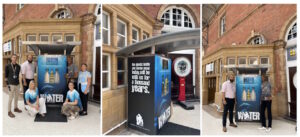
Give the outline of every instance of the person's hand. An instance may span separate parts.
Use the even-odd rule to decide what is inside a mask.
[[[67,102],[64,102],[63,105],[67,105]]]
[[[25,80],[23,85],[26,86],[27,86],[27,84]]]
[[[87,95],[87,90],[86,91],[85,89],[84,94]]]
[[[226,100],[223,100],[223,104],[226,105],[227,104]]]
[[[11,88],[9,84],[8,87],[9,91],[11,91]]]
[[[38,112],[39,110],[39,106],[37,105],[36,104],[35,108]]]

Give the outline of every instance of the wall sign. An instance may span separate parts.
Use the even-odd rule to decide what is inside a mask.
[[[296,50],[297,50],[296,46],[292,47],[287,48],[287,60],[290,61],[296,60],[297,58]]]
[[[3,47],[3,51],[6,52],[8,52],[12,50],[11,43],[11,41],[4,43]]]

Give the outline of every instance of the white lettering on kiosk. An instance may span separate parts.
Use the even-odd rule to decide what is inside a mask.
[[[150,80],[151,76],[150,77],[151,72],[150,71],[150,67],[151,63],[132,63],[131,78],[131,92],[136,93],[144,93],[148,94],[150,93],[149,88],[150,84]]]
[[[260,120],[260,113],[258,112],[238,112],[238,119],[244,121],[249,121]]]

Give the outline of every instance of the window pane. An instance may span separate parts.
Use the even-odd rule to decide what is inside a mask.
[[[102,66],[103,64],[102,69],[104,71],[108,71],[108,62],[109,64],[108,56],[107,55],[103,55],[102,58]]]
[[[125,47],[125,37],[118,35],[117,39],[117,43],[118,47]]]
[[[61,35],[53,35],[52,37],[52,41],[55,42],[59,41],[60,40],[61,42]]]
[[[96,40],[99,40],[100,38],[101,32],[100,27],[100,23],[96,24]]]
[[[118,57],[117,59],[118,61],[118,67],[117,65],[118,69],[119,70],[125,70],[125,59],[123,58]]]
[[[250,58],[249,59],[249,64],[253,65],[257,65],[258,63],[257,58],[252,58],[254,57]]]
[[[102,88],[108,88],[108,84],[109,82],[108,77],[108,73],[102,73]]]
[[[228,61],[228,65],[235,65],[235,59],[233,58],[229,58]]]
[[[262,63],[260,64],[269,64],[268,59],[269,58],[263,57],[265,58],[261,58],[260,62]]]
[[[124,83],[125,79],[124,81],[125,77],[125,72],[118,72],[118,85],[123,85],[125,82]]]
[[[74,35],[69,35],[65,36],[65,41],[67,42],[71,42],[75,41],[75,39]]]
[[[102,39],[103,37],[103,42],[104,44],[108,44],[108,36],[109,38],[108,34],[108,30],[103,30]]]
[[[240,58],[239,57],[238,62],[239,65],[246,64],[246,58]]]
[[[137,32],[134,28],[132,31],[132,39],[137,40],[138,40],[138,30]]]
[[[36,41],[36,36],[34,35],[28,35],[27,37],[27,41]]]
[[[42,41],[47,42],[49,37],[47,36],[49,35],[44,35],[40,36],[40,41]]]
[[[108,29],[108,15],[104,14],[102,14],[102,16],[103,20],[102,18],[103,23],[103,27],[107,29]]]
[[[117,32],[120,34],[125,35],[125,31],[126,27],[125,24],[124,24],[119,21],[117,23]]]

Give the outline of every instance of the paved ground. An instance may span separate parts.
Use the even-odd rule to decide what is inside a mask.
[[[172,116],[171,117],[169,121],[170,122],[176,123],[181,125],[197,129],[201,130],[200,129],[200,102],[194,102],[195,109],[193,110],[186,110],[184,109],[180,106],[176,104],[173,105],[173,111],[174,111]],[[120,132],[120,135],[145,135],[145,134],[138,131],[127,128]]]
[[[202,127],[202,131],[203,135],[295,135],[296,133],[295,129],[296,125],[296,122],[289,121],[284,119],[273,119],[272,127],[272,131],[267,133],[265,130],[261,130],[257,129],[262,125],[260,123],[256,122],[239,122],[237,128],[235,128],[227,126],[227,131],[225,134],[222,130],[222,116],[220,112],[216,112],[211,106],[205,105],[204,104],[202,115],[203,115],[202,119],[203,119]]]
[[[15,113],[16,117],[12,119],[12,118],[8,117],[7,112],[8,114],[7,107],[8,95],[5,91],[3,94],[3,135],[100,135],[100,105],[98,104],[93,103],[89,103],[88,108],[88,115],[86,116],[80,117],[77,119],[66,122],[68,123],[52,122],[34,122],[34,117],[30,117],[25,111],[24,108],[23,99],[20,99],[18,102],[19,107],[23,112],[19,114]],[[8,90],[5,87],[4,90]]]

